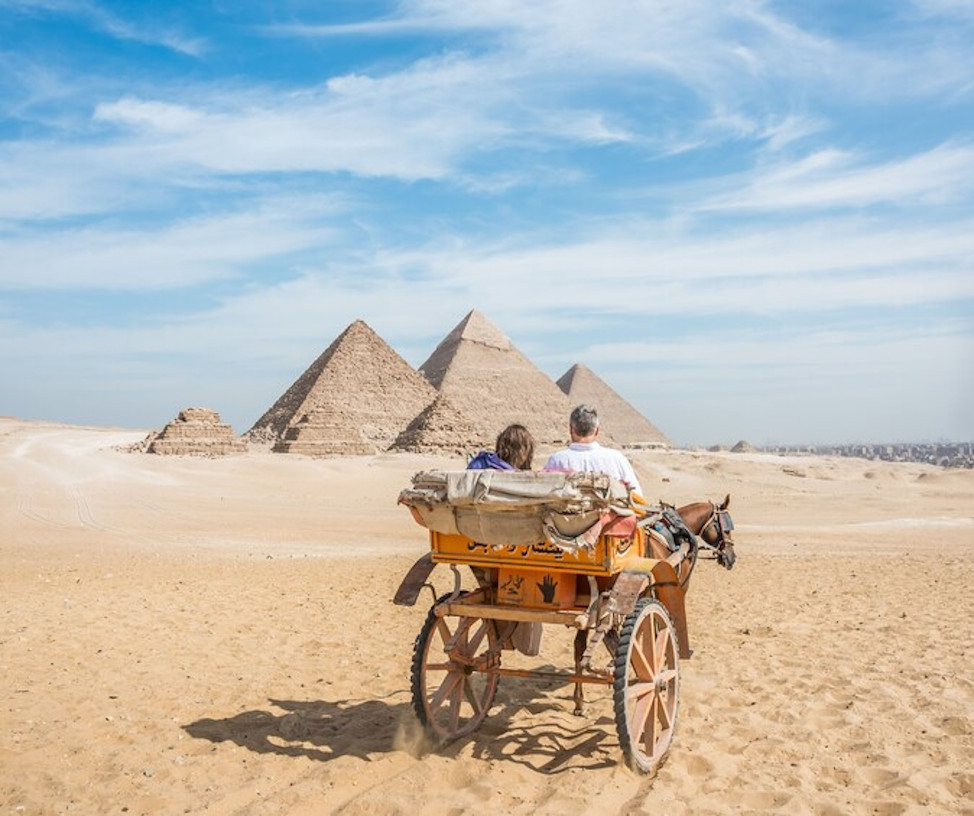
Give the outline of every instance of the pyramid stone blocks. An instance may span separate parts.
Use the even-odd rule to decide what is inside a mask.
[[[480,312],[473,310],[448,334],[419,370],[455,408],[472,422],[478,438],[492,440],[506,425],[517,422],[526,426],[539,444],[561,444],[568,438],[567,427],[571,404],[555,383],[536,367]]]
[[[260,442],[272,442],[274,452],[297,452],[312,455],[350,455],[373,454],[388,449],[403,428],[436,398],[435,389],[363,321],[357,320],[350,325],[287,390],[247,433],[249,439]]]
[[[450,453],[460,455],[488,446],[488,440],[477,432],[473,422],[456,409],[445,396],[440,395],[428,406],[400,433],[392,447],[393,450],[421,453]]]
[[[156,454],[175,455],[218,456],[245,452],[246,444],[237,438],[229,425],[221,423],[219,414],[215,411],[205,408],[192,407],[182,410],[174,420],[168,424],[148,443],[147,452]]]

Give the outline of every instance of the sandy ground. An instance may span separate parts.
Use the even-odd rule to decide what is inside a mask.
[[[167,814],[565,814],[974,814],[974,473],[852,460],[677,452],[638,454],[634,459],[648,496],[679,503],[731,493],[740,561],[732,573],[701,563],[687,603],[694,659],[683,663],[680,723],[669,760],[651,783],[621,766],[609,697],[590,686],[587,716],[572,717],[570,686],[503,679],[492,715],[474,736],[435,752],[423,743],[411,712],[408,673],[412,645],[429,601],[407,610],[389,602],[402,574],[427,547],[425,533],[394,500],[414,470],[458,463],[404,455],[324,461],[262,453],[214,460],[124,454],[111,447],[140,439],[140,432],[0,421],[0,814]],[[537,665],[569,667],[570,634],[549,627]]]

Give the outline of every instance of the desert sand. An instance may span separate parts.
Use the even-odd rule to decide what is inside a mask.
[[[652,782],[622,767],[608,694],[591,686],[586,717],[571,715],[571,687],[503,678],[492,715],[475,735],[434,752],[421,740],[411,709],[408,677],[412,644],[429,604],[400,609],[389,601],[403,573],[427,549],[426,534],[395,501],[415,470],[461,465],[458,461],[403,453],[327,460],[258,452],[223,458],[156,457],[120,452],[147,433],[2,420],[0,429],[0,812],[15,814],[566,814],[974,814],[974,472],[859,460],[646,450],[632,456],[648,497],[678,503],[730,494],[739,562],[732,572],[701,562],[687,600],[693,659],[683,662],[680,722],[669,759]],[[548,628],[537,665],[569,666],[571,634]],[[447,571],[433,579],[447,589]]]

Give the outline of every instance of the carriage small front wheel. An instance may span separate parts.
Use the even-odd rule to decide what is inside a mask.
[[[434,604],[415,642],[412,664],[411,679],[413,707],[422,725],[442,743],[471,733],[485,720],[496,693],[498,676],[488,671],[491,661],[499,662],[497,626],[493,620],[476,617],[436,614],[438,604]]]
[[[657,770],[667,754],[674,734],[679,706],[679,678],[678,649],[675,629],[665,607],[658,600],[645,598],[638,601],[634,609],[626,618],[621,628],[614,664],[614,709],[620,744],[627,763],[636,771],[651,774]]]

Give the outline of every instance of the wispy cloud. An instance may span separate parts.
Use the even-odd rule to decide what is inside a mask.
[[[273,89],[215,93],[193,105],[181,105],[149,99],[125,98],[97,106],[95,120],[129,130],[115,144],[141,153],[157,163],[202,168],[219,173],[300,172],[349,172],[367,176],[392,176],[406,179],[443,178],[467,151],[496,143],[507,131],[507,125],[489,112],[506,95],[502,87],[486,91],[470,63],[448,59],[421,63],[410,70],[389,77],[345,76],[328,81],[324,86],[283,94]]]
[[[281,258],[328,241],[330,233],[321,223],[302,223],[293,212],[265,209],[248,213],[199,218],[150,228],[89,227],[62,230],[55,234],[19,233],[0,238],[0,291],[35,290],[153,290],[202,286],[217,279],[243,276],[249,267],[272,258]]]
[[[849,153],[835,150],[822,150],[790,163],[783,162],[759,168],[745,176],[739,189],[717,195],[702,204],[702,209],[786,211],[800,209],[826,209],[870,206],[876,204],[899,206],[956,201],[970,194],[974,186],[974,148],[967,145],[945,144],[930,150],[893,161],[869,162]]]
[[[528,4],[502,0],[462,3],[439,0],[401,0],[392,14],[383,18],[336,25],[307,23],[270,26],[265,30],[283,36],[316,37],[382,36],[412,32],[485,33],[493,38],[490,46],[511,63],[519,63],[525,73],[536,75],[551,71],[604,76],[634,72],[672,78],[717,107],[729,107],[745,98],[758,105],[771,89],[802,89],[801,96],[825,94],[859,100],[865,95],[885,98],[967,85],[974,72],[963,48],[946,28],[942,35],[898,43],[889,49],[824,36],[791,23],[769,3],[740,0],[717,4],[696,0],[678,3],[638,0],[595,6],[582,0],[542,0]],[[963,0],[919,0],[923,4],[958,13]]]
[[[144,24],[138,24],[117,15],[98,3],[85,0],[0,0],[0,8],[4,7],[23,13],[45,13],[70,17],[82,20],[96,29],[114,38],[164,47],[191,56],[200,56],[205,50],[206,44],[202,38],[187,36],[155,21]]]

